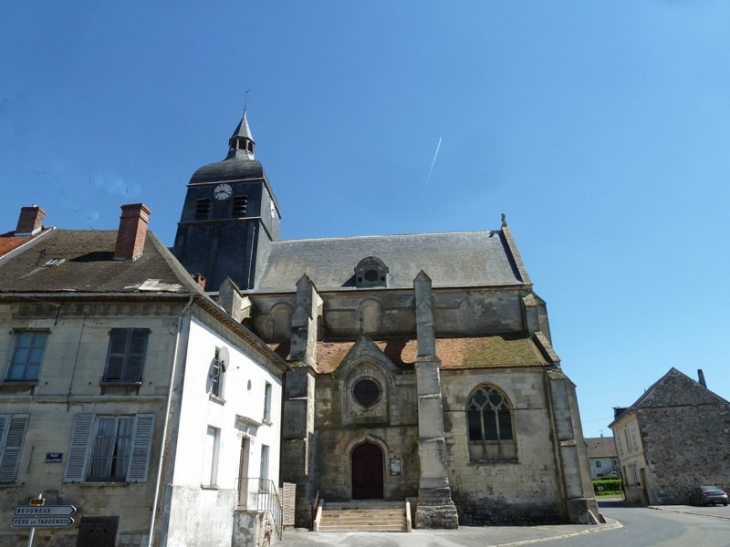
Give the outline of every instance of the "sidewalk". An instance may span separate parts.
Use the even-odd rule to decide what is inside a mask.
[[[649,509],[679,513],[697,515],[730,520],[730,507],[724,506],[700,506],[678,505],[664,505],[660,506],[648,506]]]
[[[606,524],[594,525],[559,525],[508,527],[473,527],[463,526],[455,530],[414,530],[410,533],[349,533],[313,532],[298,529],[285,531],[281,545],[285,547],[309,547],[331,545],[343,545],[349,547],[441,547],[503,547],[533,544],[586,534],[602,532],[622,527],[620,523],[612,519],[607,519]]]

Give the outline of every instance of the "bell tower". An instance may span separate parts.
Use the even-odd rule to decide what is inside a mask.
[[[201,274],[206,278],[206,291],[217,291],[222,281],[228,276],[243,290],[254,288],[267,243],[280,239],[280,217],[278,204],[262,166],[254,157],[255,143],[244,111],[242,118],[229,140],[229,149],[225,160],[200,167],[190,179],[172,252],[191,274]]]

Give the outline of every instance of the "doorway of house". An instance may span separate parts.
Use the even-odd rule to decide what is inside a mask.
[[[248,484],[250,480],[248,476],[248,460],[250,440],[246,437],[242,437],[239,461],[238,499],[238,506],[242,508],[248,508],[248,495],[249,489]]]
[[[351,457],[352,481],[352,499],[383,499],[383,451],[378,445],[368,442],[359,445],[353,449]]]

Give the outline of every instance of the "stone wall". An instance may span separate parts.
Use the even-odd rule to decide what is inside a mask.
[[[315,423],[315,438],[317,457],[315,476],[319,487],[320,497],[326,500],[349,500],[351,496],[351,467],[350,456],[353,448],[365,440],[378,445],[383,450],[384,462],[384,499],[401,500],[409,496],[417,496],[420,471],[418,455],[418,428],[415,407],[415,380],[412,373],[395,378],[374,364],[355,366],[344,379],[336,375],[318,375],[317,380],[317,399]],[[361,409],[354,413],[347,377],[357,378],[360,373],[368,377],[376,376],[386,390],[380,402],[371,409],[372,417]],[[391,472],[391,462],[398,461],[399,470]]]
[[[645,448],[647,463],[652,472],[653,484],[652,492],[658,504],[685,504],[691,488],[701,485],[718,485],[728,490],[730,486],[730,410],[726,404],[702,404],[704,405],[637,409],[642,443]]]
[[[454,501],[459,511],[459,522],[465,525],[483,525],[530,524],[563,522],[564,515],[546,398],[542,369],[531,370],[508,368],[442,372],[444,399],[446,437],[449,450],[449,477]],[[485,383],[499,388],[510,400],[514,413],[514,430],[517,443],[517,461],[493,462],[477,462],[470,459],[466,415],[467,399],[476,387]]]

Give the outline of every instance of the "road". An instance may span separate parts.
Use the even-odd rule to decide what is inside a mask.
[[[695,508],[686,506],[666,507],[660,510],[640,507],[624,507],[621,502],[600,502],[601,511],[608,519],[612,519],[623,525],[609,529],[605,528],[601,531],[589,526],[499,527],[486,528],[462,527],[456,531],[441,531],[415,530],[411,534],[365,533],[316,533],[296,531],[285,532],[282,547],[342,546],[347,547],[500,547],[534,545],[562,547],[730,547],[730,507]]]
[[[599,533],[569,538],[550,543],[564,547],[726,547],[730,547],[730,508],[720,506],[701,509],[688,507],[665,508],[661,510],[633,507],[622,507],[617,503],[601,503],[601,509],[604,516],[617,520],[623,524],[622,528]],[[701,516],[690,512],[704,513]]]

